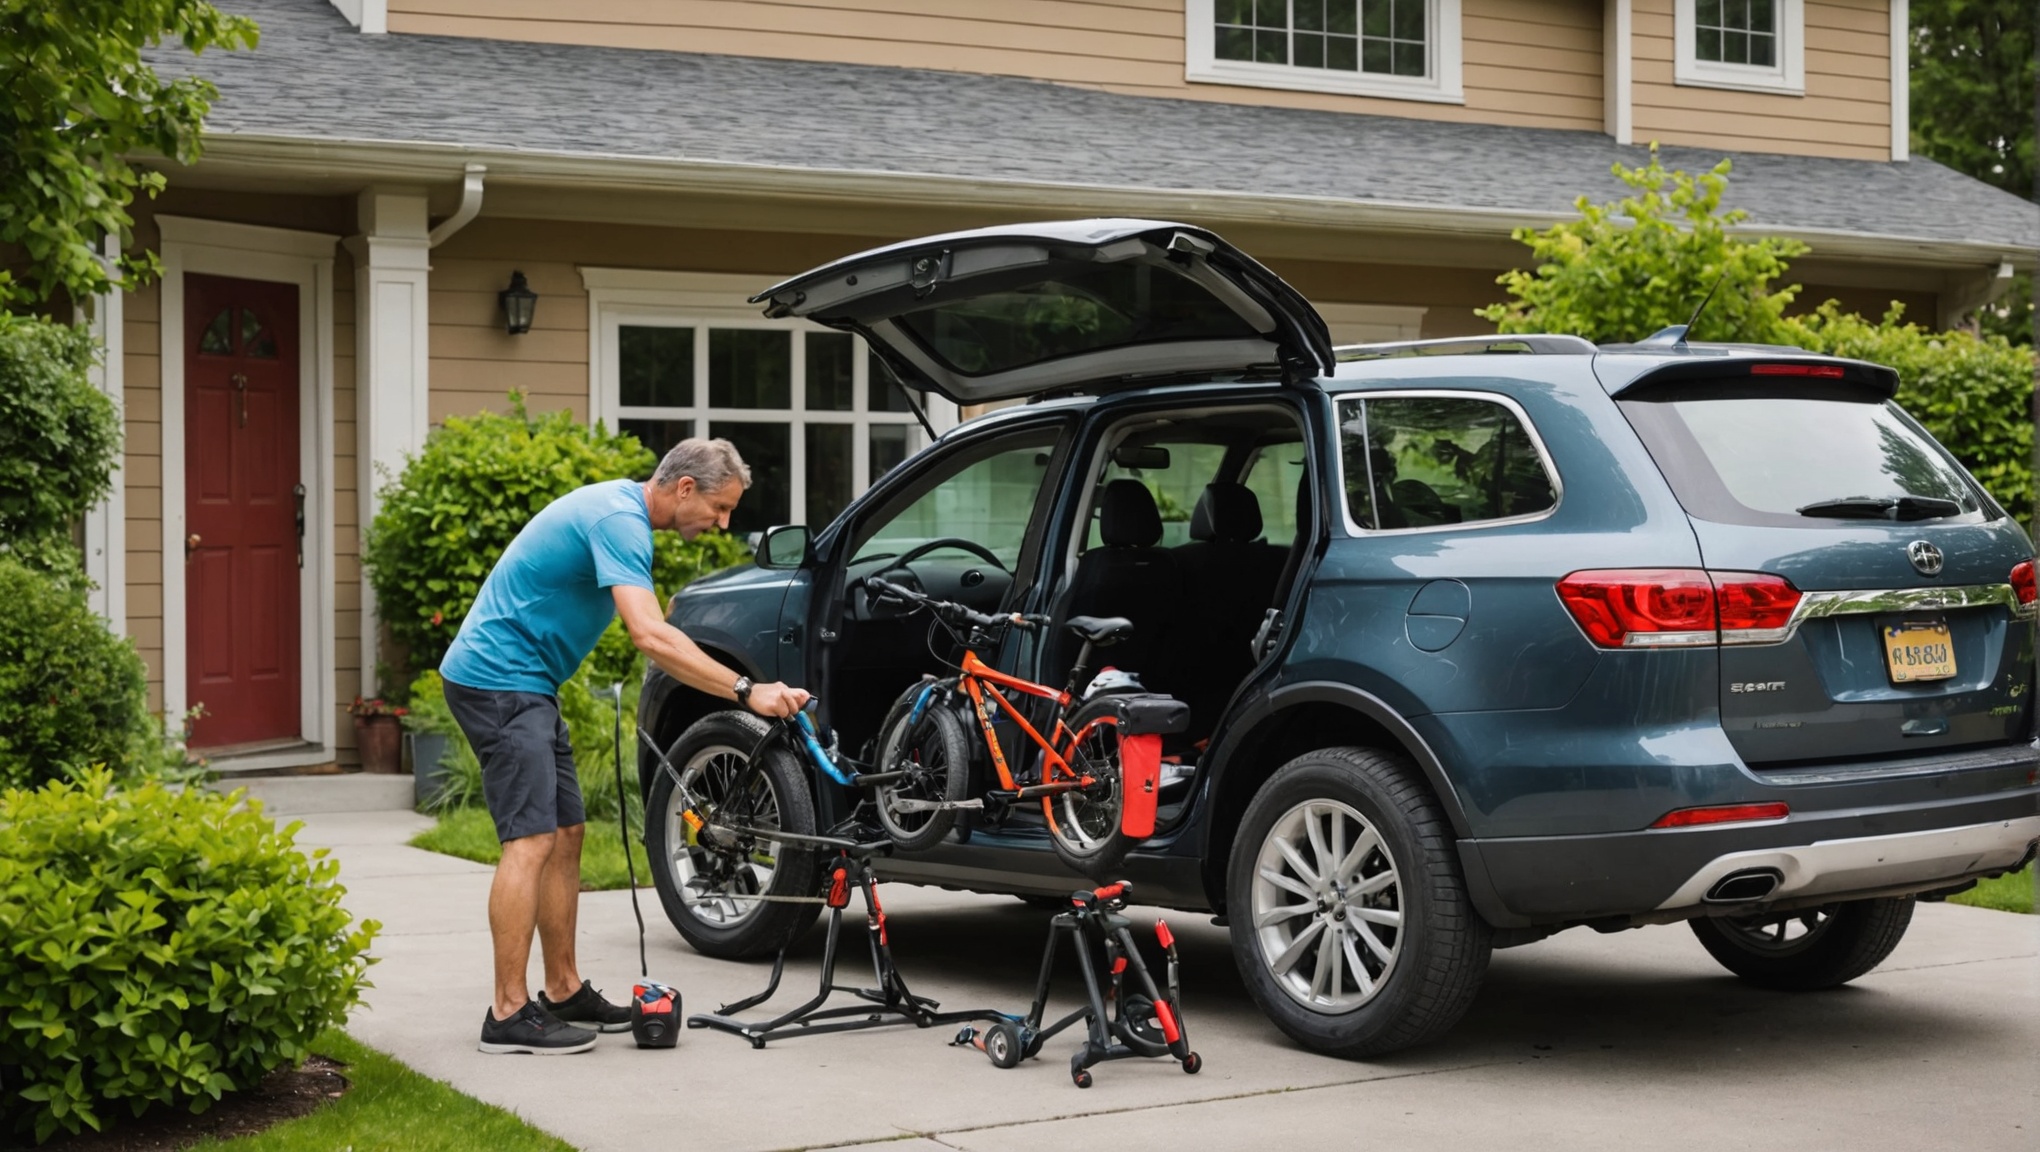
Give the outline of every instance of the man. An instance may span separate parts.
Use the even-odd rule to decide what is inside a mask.
[[[772,717],[790,716],[806,703],[808,693],[779,683],[753,684],[709,656],[664,618],[652,586],[653,530],[663,528],[690,539],[710,527],[724,527],[750,481],[749,470],[728,440],[690,438],[673,447],[647,483],[619,480],[585,486],[552,502],[524,527],[493,568],[441,664],[446,700],[480,761],[485,798],[504,850],[490,892],[489,917],[494,946],[495,1002],[485,1015],[479,1047],[485,1053],[566,1054],[592,1049],[599,1031],[628,1029],[628,1009],[608,1002],[577,970],[575,938],[585,815],[571,748],[555,694],[596,644],[614,614],[621,616],[634,644],[649,660],[680,682]],[[541,945],[545,985],[535,1003],[528,995],[527,966],[534,927]]]

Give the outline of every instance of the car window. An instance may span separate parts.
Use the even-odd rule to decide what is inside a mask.
[[[1262,513],[1265,538],[1272,543],[1285,545],[1294,541],[1300,487],[1306,472],[1305,447],[1301,442],[1265,446],[1256,452],[1244,482],[1257,498]]]
[[[1556,506],[1557,491],[1543,458],[1517,413],[1497,401],[1472,397],[1392,396],[1344,399],[1340,405],[1343,473],[1349,514],[1354,523],[1368,530],[1392,530],[1475,523],[1537,514]]]
[[[1045,428],[958,448],[859,527],[852,563],[902,553],[942,537],[967,540],[991,551],[1009,571],[1017,564],[1032,514],[1044,487],[1059,428]]]
[[[1227,452],[1226,446],[1206,443],[1163,443],[1146,446],[1160,449],[1168,454],[1167,467],[1129,467],[1109,460],[1100,481],[1101,486],[1117,479],[1131,478],[1144,482],[1153,494],[1162,520],[1163,534],[1158,547],[1172,547],[1188,541],[1191,515],[1205,485],[1216,478]],[[1095,500],[1085,546],[1087,551],[1101,544],[1099,515]]]
[[[1692,514],[1714,521],[1806,527],[1844,522],[1852,508],[1834,508],[1835,502],[1864,504],[1910,497],[1949,502],[1948,514],[1976,520],[1984,516],[1984,504],[1959,467],[1893,405],[1829,397],[1742,397],[1625,401],[1621,404],[1682,503]],[[1823,505],[1839,515],[1819,516]]]

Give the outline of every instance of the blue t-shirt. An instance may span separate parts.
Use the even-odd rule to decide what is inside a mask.
[[[599,641],[615,612],[612,586],[652,587],[653,531],[640,484],[628,479],[585,486],[557,499],[538,513],[519,533],[491,571],[440,666],[444,678],[474,689],[555,694]]]

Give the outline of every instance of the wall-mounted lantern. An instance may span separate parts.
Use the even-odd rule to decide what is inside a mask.
[[[514,271],[509,287],[499,293],[499,299],[504,315],[507,333],[514,335],[527,333],[531,327],[538,295],[528,286],[525,276],[521,271]]]

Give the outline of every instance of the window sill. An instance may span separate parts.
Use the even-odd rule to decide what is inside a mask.
[[[1681,87],[1698,87],[1797,97],[1805,97],[1804,82],[1793,82],[1774,69],[1748,68],[1730,65],[1681,61],[1675,71],[1675,85]]]
[[[1266,88],[1409,101],[1464,105],[1465,99],[1462,86],[1447,87],[1434,78],[1393,77],[1362,73],[1345,73],[1231,61],[1187,65],[1185,79],[1191,83]]]

